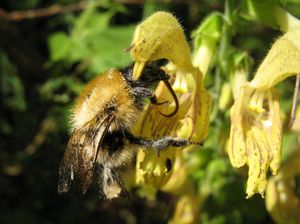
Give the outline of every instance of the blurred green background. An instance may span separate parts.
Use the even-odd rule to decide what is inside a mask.
[[[190,43],[192,33],[206,16],[213,12],[224,12],[224,0],[186,1],[148,1],[128,0],[116,1],[34,0],[2,0],[0,4],[0,157],[0,224],[31,223],[166,223],[172,214],[175,198],[159,191],[156,202],[145,199],[132,192],[132,204],[128,203],[125,198],[112,201],[101,201],[95,190],[82,197],[75,190],[63,195],[57,194],[58,167],[68,140],[70,127],[68,120],[73,101],[87,82],[101,72],[114,67],[122,68],[131,62],[130,55],[125,50],[130,44],[135,25],[155,11],[164,10],[171,12],[179,19]],[[273,223],[265,208],[264,201],[259,195],[246,201],[244,192],[247,173],[232,168],[222,146],[230,127],[228,111],[218,111],[214,110],[208,145],[206,149],[196,154],[200,161],[198,171],[191,176],[196,184],[206,186],[210,193],[203,206],[200,215],[200,223]],[[250,70],[252,74],[274,40],[281,33],[253,20],[245,18],[233,21],[231,43],[235,48],[248,53],[252,59]],[[205,84],[211,91],[215,100],[219,98],[220,92],[217,88],[225,77],[218,75],[218,67],[210,70]],[[290,107],[290,99],[293,93],[293,88],[282,86],[283,105],[287,112]],[[284,1],[287,9],[299,18],[300,8],[297,1]],[[242,18],[242,9],[246,1],[230,1],[233,7],[232,12]],[[286,144],[295,140],[295,135],[288,135]],[[289,85],[293,87],[293,80],[288,80]],[[46,10],[39,11],[40,7]]]

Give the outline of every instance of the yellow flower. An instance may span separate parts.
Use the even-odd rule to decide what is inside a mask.
[[[190,224],[199,223],[199,215],[200,215],[197,209],[194,208],[198,208],[199,201],[198,197],[190,196],[191,195],[187,195],[182,197],[177,201],[176,205],[174,217],[167,223],[172,224]]]
[[[149,61],[154,61],[162,58],[167,59],[169,63],[163,68],[171,77],[170,81],[173,89],[177,96],[179,103],[179,110],[174,116],[170,117],[161,116],[160,112],[167,114],[174,110],[175,105],[171,96],[166,86],[160,83],[156,89],[155,94],[160,101],[165,101],[172,102],[168,105],[162,105],[158,106],[149,104],[145,110],[142,118],[133,131],[137,136],[153,139],[165,136],[173,136],[188,139],[197,142],[201,142],[207,137],[211,104],[211,98],[208,92],[203,85],[203,76],[199,68],[200,62],[194,67],[191,60],[190,51],[182,29],[176,18],[169,13],[163,12],[157,12],[140,24],[136,29],[132,43],[131,50],[131,55],[135,61],[134,72],[134,76],[137,80],[145,64]],[[138,152],[136,165],[136,181],[139,185],[144,186],[150,197],[153,196],[153,188],[149,192],[149,185],[158,189],[177,195],[178,199],[176,206],[175,213],[171,223],[196,223],[198,219],[200,201],[197,195],[197,191],[187,176],[191,170],[191,166],[186,160],[184,155],[187,150],[181,151],[173,147],[171,147],[161,152],[159,157],[156,152],[148,150],[141,150]]]
[[[250,83],[246,83],[240,90],[231,111],[231,125],[230,138],[228,146],[228,151],[231,163],[235,167],[240,167],[246,164],[249,166],[249,175],[246,192],[248,198],[257,192],[263,195],[267,185],[266,174],[270,166],[273,175],[277,173],[281,162],[281,149],[282,127],[280,116],[280,109],[277,95],[273,89],[274,86],[289,76],[299,74],[300,72],[300,28],[298,27],[290,31],[277,40],[258,69],[254,78]]]
[[[163,69],[172,76],[172,87],[179,101],[179,109],[175,116],[169,117],[161,116],[160,112],[167,114],[174,110],[175,104],[155,106],[150,104],[144,111],[143,117],[134,129],[134,133],[138,136],[153,139],[168,135],[171,136],[185,138],[198,142],[202,141],[206,138],[207,134],[211,101],[210,95],[204,87],[200,70],[192,65],[190,51],[182,29],[176,18],[169,13],[163,12],[157,12],[137,26],[130,49],[132,57],[135,61],[134,72],[134,77],[138,78],[145,64],[149,61],[153,61],[164,58],[170,62]],[[155,152],[147,151],[140,151],[137,156],[136,175],[138,184],[151,184],[158,188],[163,187],[172,175],[176,156],[177,148],[170,148],[160,153],[159,158]],[[155,94],[160,101],[164,101],[173,102],[172,98],[167,89],[162,83],[156,89]]]
[[[153,151],[148,151],[144,150],[139,152],[137,156],[136,173],[136,181],[138,184],[151,183],[151,185],[157,189],[164,185],[169,179],[173,172],[173,168],[175,159],[175,150],[170,150],[169,153],[160,153],[160,156],[158,157],[157,153]]]
[[[296,189],[294,177],[300,173],[300,158],[299,143],[292,153],[288,158],[283,164],[277,176],[273,177],[269,179],[266,191],[266,199],[265,201],[266,207],[271,216],[276,223],[299,223],[300,217],[300,200],[299,196],[295,191]]]
[[[261,90],[265,90],[270,88],[274,86],[288,77],[294,75],[298,74],[300,71],[300,60],[299,62],[300,54],[300,24],[298,27],[290,31],[277,40],[273,45],[268,54],[258,69],[256,74],[253,80],[249,84],[250,86]]]
[[[167,107],[164,105],[159,106],[149,105],[145,111],[143,117],[137,125],[134,131],[137,136],[141,136],[147,138],[158,138],[166,135],[184,138],[199,142],[203,141],[207,135],[208,123],[211,101],[210,97],[207,91],[203,86],[202,75],[200,71],[192,65],[189,48],[182,29],[175,17],[169,13],[163,12],[157,12],[137,26],[132,42],[131,55],[135,61],[134,72],[134,77],[138,78],[146,62],[157,60],[163,58],[168,59],[169,63],[164,68],[166,72],[172,76],[172,86],[179,100],[179,109],[175,116],[169,117],[161,116],[160,112],[167,114],[175,108],[174,102]],[[155,152],[147,151],[139,151],[137,159],[137,182],[140,184],[151,184],[158,188],[163,187],[172,175],[176,156],[176,148],[170,148],[160,153],[160,158]],[[155,94],[160,101],[166,101],[173,102],[168,90],[162,83],[156,89]]]
[[[249,168],[249,176],[246,193],[250,198],[256,191],[263,195],[266,187],[266,175],[269,165],[274,175],[276,173],[279,167],[281,158],[281,135],[282,135],[279,104],[277,95],[275,94],[273,90],[269,90],[265,93],[257,93],[257,90],[256,90],[246,86],[241,89],[239,97],[236,100],[233,106],[231,114],[231,130],[228,151],[231,162],[233,166],[238,167],[248,164]]]
[[[193,67],[191,62],[190,51],[182,29],[176,18],[172,14],[165,12],[161,11],[153,14],[148,18],[136,27],[133,38],[132,43],[130,50],[131,55],[135,62],[133,74],[136,80],[138,79],[145,64],[150,61],[155,61],[159,59],[167,59],[177,66],[186,71],[193,70]]]

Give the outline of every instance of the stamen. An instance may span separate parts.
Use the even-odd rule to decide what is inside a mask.
[[[264,111],[263,105],[264,97],[264,92],[262,91],[254,90],[253,96],[252,96],[248,107],[253,111],[255,111],[259,113],[265,112]]]

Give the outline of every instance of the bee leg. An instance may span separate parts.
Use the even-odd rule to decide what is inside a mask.
[[[149,140],[141,139],[140,143],[145,146],[149,148],[152,148],[158,151],[158,153],[163,150],[164,150],[169,147],[173,146],[174,147],[180,147],[189,145],[193,144],[197,144],[202,146],[203,144],[202,142],[200,143],[191,142],[191,141],[184,139],[176,138],[168,136],[164,136],[164,137],[157,139],[153,140]]]
[[[169,147],[173,146],[174,147],[180,147],[193,144],[199,145],[203,146],[203,142],[194,142],[184,139],[176,138],[168,136],[165,136],[161,138],[153,140],[148,140],[136,137],[131,134],[127,133],[127,137],[131,143],[138,145],[143,146],[147,148],[153,149],[157,150],[158,153],[163,150],[164,150]]]
[[[152,90],[144,87],[134,87],[132,90],[132,94],[137,98],[149,98],[151,103],[152,104],[157,105],[161,105],[169,102],[170,101],[157,102],[157,98],[155,94],[154,94]]]

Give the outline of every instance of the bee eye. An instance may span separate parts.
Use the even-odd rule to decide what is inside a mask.
[[[167,158],[166,160],[166,164],[167,172],[169,172],[172,168],[172,163],[171,159]]]

